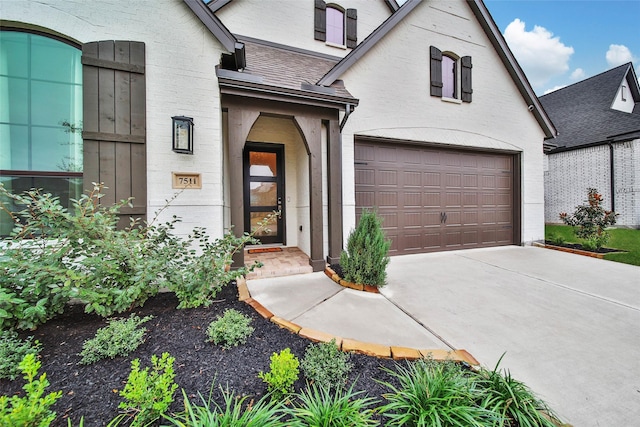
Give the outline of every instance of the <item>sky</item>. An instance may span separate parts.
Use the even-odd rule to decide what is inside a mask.
[[[538,96],[593,76],[628,62],[632,62],[637,74],[640,68],[640,0],[483,0]]]

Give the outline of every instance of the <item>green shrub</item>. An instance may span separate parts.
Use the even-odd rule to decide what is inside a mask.
[[[208,402],[200,395],[202,406],[193,404],[183,389],[185,411],[175,417],[164,416],[173,426],[185,427],[282,427],[290,425],[282,421],[284,413],[281,409],[281,403],[264,398],[254,402],[247,402],[248,396],[237,396],[228,390],[222,389],[224,408],[213,401],[213,406],[210,398]]]
[[[495,414],[477,404],[475,400],[477,396],[473,394],[474,384],[472,378],[464,374],[459,367],[452,362],[438,362],[430,360],[420,360],[405,366],[397,365],[397,371],[386,371],[398,380],[399,386],[388,383],[384,383],[391,391],[383,396],[389,401],[379,409],[389,420],[386,426],[433,426],[478,427],[488,425],[492,425],[499,420]]]
[[[509,426],[516,425],[522,427],[552,427],[557,426],[550,419],[557,419],[549,407],[541,400],[523,383],[512,378],[509,371],[500,372],[498,368],[501,358],[493,370],[481,369],[476,376],[476,381],[479,387],[478,392],[482,394],[482,405],[496,414],[502,419],[501,426]]]
[[[301,363],[301,368],[306,378],[319,387],[328,389],[333,388],[340,389],[346,384],[352,365],[349,361],[349,355],[339,350],[334,339],[330,342],[323,342],[309,345],[305,351],[305,355]]]
[[[596,250],[601,248],[609,239],[609,233],[605,231],[606,227],[614,225],[618,214],[612,211],[606,211],[602,206],[603,197],[593,188],[589,188],[586,204],[577,206],[574,214],[561,213],[560,218],[566,224],[574,227],[575,233],[579,238],[584,239],[583,246],[591,250]]]
[[[62,393],[61,391],[51,393],[44,395],[45,389],[49,386],[49,382],[46,377],[46,373],[44,373],[38,378],[36,378],[41,365],[34,354],[28,353],[18,366],[23,373],[26,383],[23,388],[25,392],[25,397],[13,396],[9,397],[5,396],[0,396],[0,425],[5,426],[22,426],[45,427],[50,425],[56,417],[56,413],[49,408],[61,397]]]
[[[562,235],[551,233],[550,233],[547,240],[548,240],[553,244],[559,246],[563,245],[565,243],[565,239]]]
[[[37,355],[42,347],[38,340],[34,341],[32,336],[24,340],[20,339],[15,331],[4,331],[0,333],[0,378],[7,378],[14,381],[20,374],[19,364],[27,354],[32,354]]]
[[[322,426],[331,427],[348,427],[355,426],[362,427],[378,425],[378,421],[374,419],[375,411],[369,408],[377,402],[373,399],[359,397],[364,392],[353,392],[353,385],[345,391],[338,389],[333,390],[312,384],[307,390],[297,395],[296,405],[287,412],[292,416],[288,425],[292,427]]]
[[[365,209],[356,228],[350,233],[347,243],[347,250],[342,252],[340,259],[340,263],[347,281],[375,286],[384,286],[386,282],[386,268],[389,262],[388,252],[391,244],[390,240],[386,240],[381,224],[382,220],[374,211],[369,211]]]
[[[140,325],[152,319],[153,315],[142,318],[132,314],[128,319],[110,320],[108,326],[98,329],[94,338],[85,341],[80,356],[82,356],[81,364],[90,364],[105,358],[109,358],[113,359],[117,356],[126,356],[138,348],[144,341],[144,335],[148,329],[139,327]]]
[[[131,371],[124,389],[120,392],[120,396],[124,397],[126,401],[119,403],[119,408],[126,410],[126,415],[133,418],[130,425],[135,427],[148,425],[161,417],[168,409],[172,402],[177,385],[174,381],[175,375],[173,368],[174,358],[165,352],[160,358],[153,354],[151,360],[152,366],[150,371],[148,366],[141,370],[139,358],[131,361]],[[119,425],[118,421],[113,425]]]
[[[288,347],[279,353],[273,353],[270,358],[270,371],[266,373],[260,372],[258,376],[267,384],[268,390],[274,399],[278,400],[285,397],[293,391],[293,386],[299,376],[299,362],[295,355],[292,354]]]
[[[216,320],[212,321],[206,331],[210,341],[217,345],[221,345],[226,349],[246,343],[248,337],[253,333],[254,329],[250,324],[252,320],[247,316],[234,309],[227,309],[222,316],[217,316]]]

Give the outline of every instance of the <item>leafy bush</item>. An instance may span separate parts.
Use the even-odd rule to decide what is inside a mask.
[[[399,365],[396,371],[386,371],[398,380],[399,386],[388,383],[383,383],[392,391],[384,395],[389,402],[379,409],[390,420],[385,426],[427,426],[436,425],[462,427],[492,425],[499,419],[496,415],[476,403],[473,391],[474,385],[473,380],[462,372],[458,366],[451,362],[437,362],[430,360],[420,360],[404,367]]]
[[[38,379],[36,377],[41,365],[34,354],[28,353],[18,366],[23,373],[26,383],[23,388],[26,394],[24,397],[14,396],[9,397],[5,396],[0,396],[0,425],[5,426],[25,426],[44,427],[49,426],[56,416],[55,412],[51,411],[50,407],[61,397],[62,393],[61,391],[51,393],[44,395],[45,389],[49,386],[49,382],[46,377],[46,373],[43,373]]]
[[[270,358],[270,371],[266,373],[260,372],[258,376],[267,384],[268,390],[272,395],[273,399],[279,400],[292,392],[294,383],[299,378],[299,362],[295,355],[292,354],[288,347],[279,353],[273,353]]]
[[[247,316],[234,309],[226,309],[222,316],[217,316],[216,320],[212,321],[206,331],[210,341],[217,345],[221,345],[226,349],[246,343],[248,337],[253,333],[254,329],[250,324],[252,320]]]
[[[593,188],[589,188],[587,204],[577,206],[575,212],[571,215],[564,213],[559,214],[561,219],[565,224],[574,227],[575,233],[578,237],[586,241],[582,245],[589,249],[599,249],[609,240],[609,234],[605,231],[606,227],[614,225],[618,214],[612,211],[606,211],[602,206],[603,197]]]
[[[151,357],[152,371],[147,367],[140,370],[140,359],[134,359],[131,363],[131,371],[124,389],[120,392],[120,396],[124,397],[126,401],[119,403],[119,407],[127,412],[122,415],[133,417],[130,426],[145,426],[160,418],[168,409],[172,402],[177,385],[174,381],[175,375],[173,368],[174,358],[165,352],[159,359],[155,354]],[[116,421],[115,425],[120,424]]]
[[[17,333],[12,331],[0,332],[0,378],[7,378],[14,381],[20,373],[19,364],[27,354],[37,355],[42,347],[38,340],[34,341],[32,336],[24,340],[20,339]]]
[[[502,418],[502,425],[507,426],[516,425],[522,427],[555,427],[555,423],[551,421],[555,416],[547,405],[541,400],[523,383],[512,378],[509,371],[503,372],[497,371],[501,358],[493,370],[482,369],[477,373],[476,380],[479,387],[479,391],[483,396],[482,405]]]
[[[165,419],[172,423],[171,425],[182,427],[281,427],[290,425],[282,421],[284,413],[279,402],[263,398],[255,402],[251,401],[247,403],[248,396],[237,396],[228,390],[221,389],[224,401],[224,408],[213,401],[213,409],[211,405],[211,398],[208,402],[200,395],[203,406],[192,404],[183,389],[185,411],[175,417],[165,416]]]
[[[347,390],[335,389],[332,394],[330,389],[313,384],[306,390],[296,396],[298,400],[295,406],[288,411],[292,418],[288,425],[292,427],[323,426],[338,427],[365,426],[377,426],[378,422],[374,419],[375,411],[369,407],[377,402],[371,398],[361,398],[360,395],[364,392],[353,392],[353,385]]]
[[[550,233],[547,240],[548,240],[553,244],[559,246],[563,245],[565,243],[565,239],[562,235],[551,233]]]
[[[389,262],[388,252],[391,244],[390,240],[386,240],[381,224],[382,220],[374,211],[369,211],[365,209],[356,228],[350,233],[347,243],[347,250],[342,252],[340,259],[340,263],[345,275],[345,280],[352,282],[376,286],[384,286],[386,281],[386,268]]]
[[[138,348],[144,341],[144,335],[146,332],[146,328],[139,328],[140,325],[152,319],[153,315],[142,318],[132,315],[127,319],[110,320],[108,326],[98,329],[94,338],[85,341],[80,356],[82,356],[81,364],[90,364],[105,358],[109,358],[113,359],[117,356],[126,356]]]
[[[229,233],[221,239],[211,240],[203,228],[195,228],[188,238],[179,238],[172,233],[180,219],[176,217],[165,223],[132,221],[127,230],[117,230],[118,212],[131,201],[124,200],[110,207],[101,206],[103,184],[94,184],[94,190],[71,202],[71,209],[64,208],[57,197],[33,189],[20,195],[11,194],[0,183],[0,208],[6,211],[14,221],[15,226],[0,263],[0,328],[5,329],[15,328],[28,329],[33,328],[61,312],[70,298],[78,298],[86,302],[85,310],[107,317],[142,304],[162,287],[167,287],[178,295],[179,308],[208,306],[222,287],[234,279],[259,267],[260,263],[230,271],[226,271],[235,252],[242,249],[246,243],[259,243],[249,234],[237,237]],[[12,205],[24,207],[20,212],[11,212],[3,200],[9,200]],[[266,226],[276,214],[265,218],[261,226]],[[157,214],[168,207],[172,199]]]
[[[319,387],[328,389],[333,388],[340,389],[346,384],[352,365],[349,361],[349,355],[339,350],[334,339],[329,342],[323,342],[309,345],[305,351],[305,355],[301,363],[302,370],[307,379]]]

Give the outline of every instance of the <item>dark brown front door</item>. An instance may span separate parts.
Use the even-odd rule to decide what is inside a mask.
[[[284,228],[284,144],[247,143],[244,152],[244,193],[245,231],[252,232],[259,228],[259,223],[275,211],[280,211],[280,215],[266,226],[257,231],[255,236],[263,243],[285,243]]]

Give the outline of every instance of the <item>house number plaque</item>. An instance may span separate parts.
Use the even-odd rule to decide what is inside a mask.
[[[201,173],[190,173],[172,172],[172,188],[177,189],[202,189]]]

